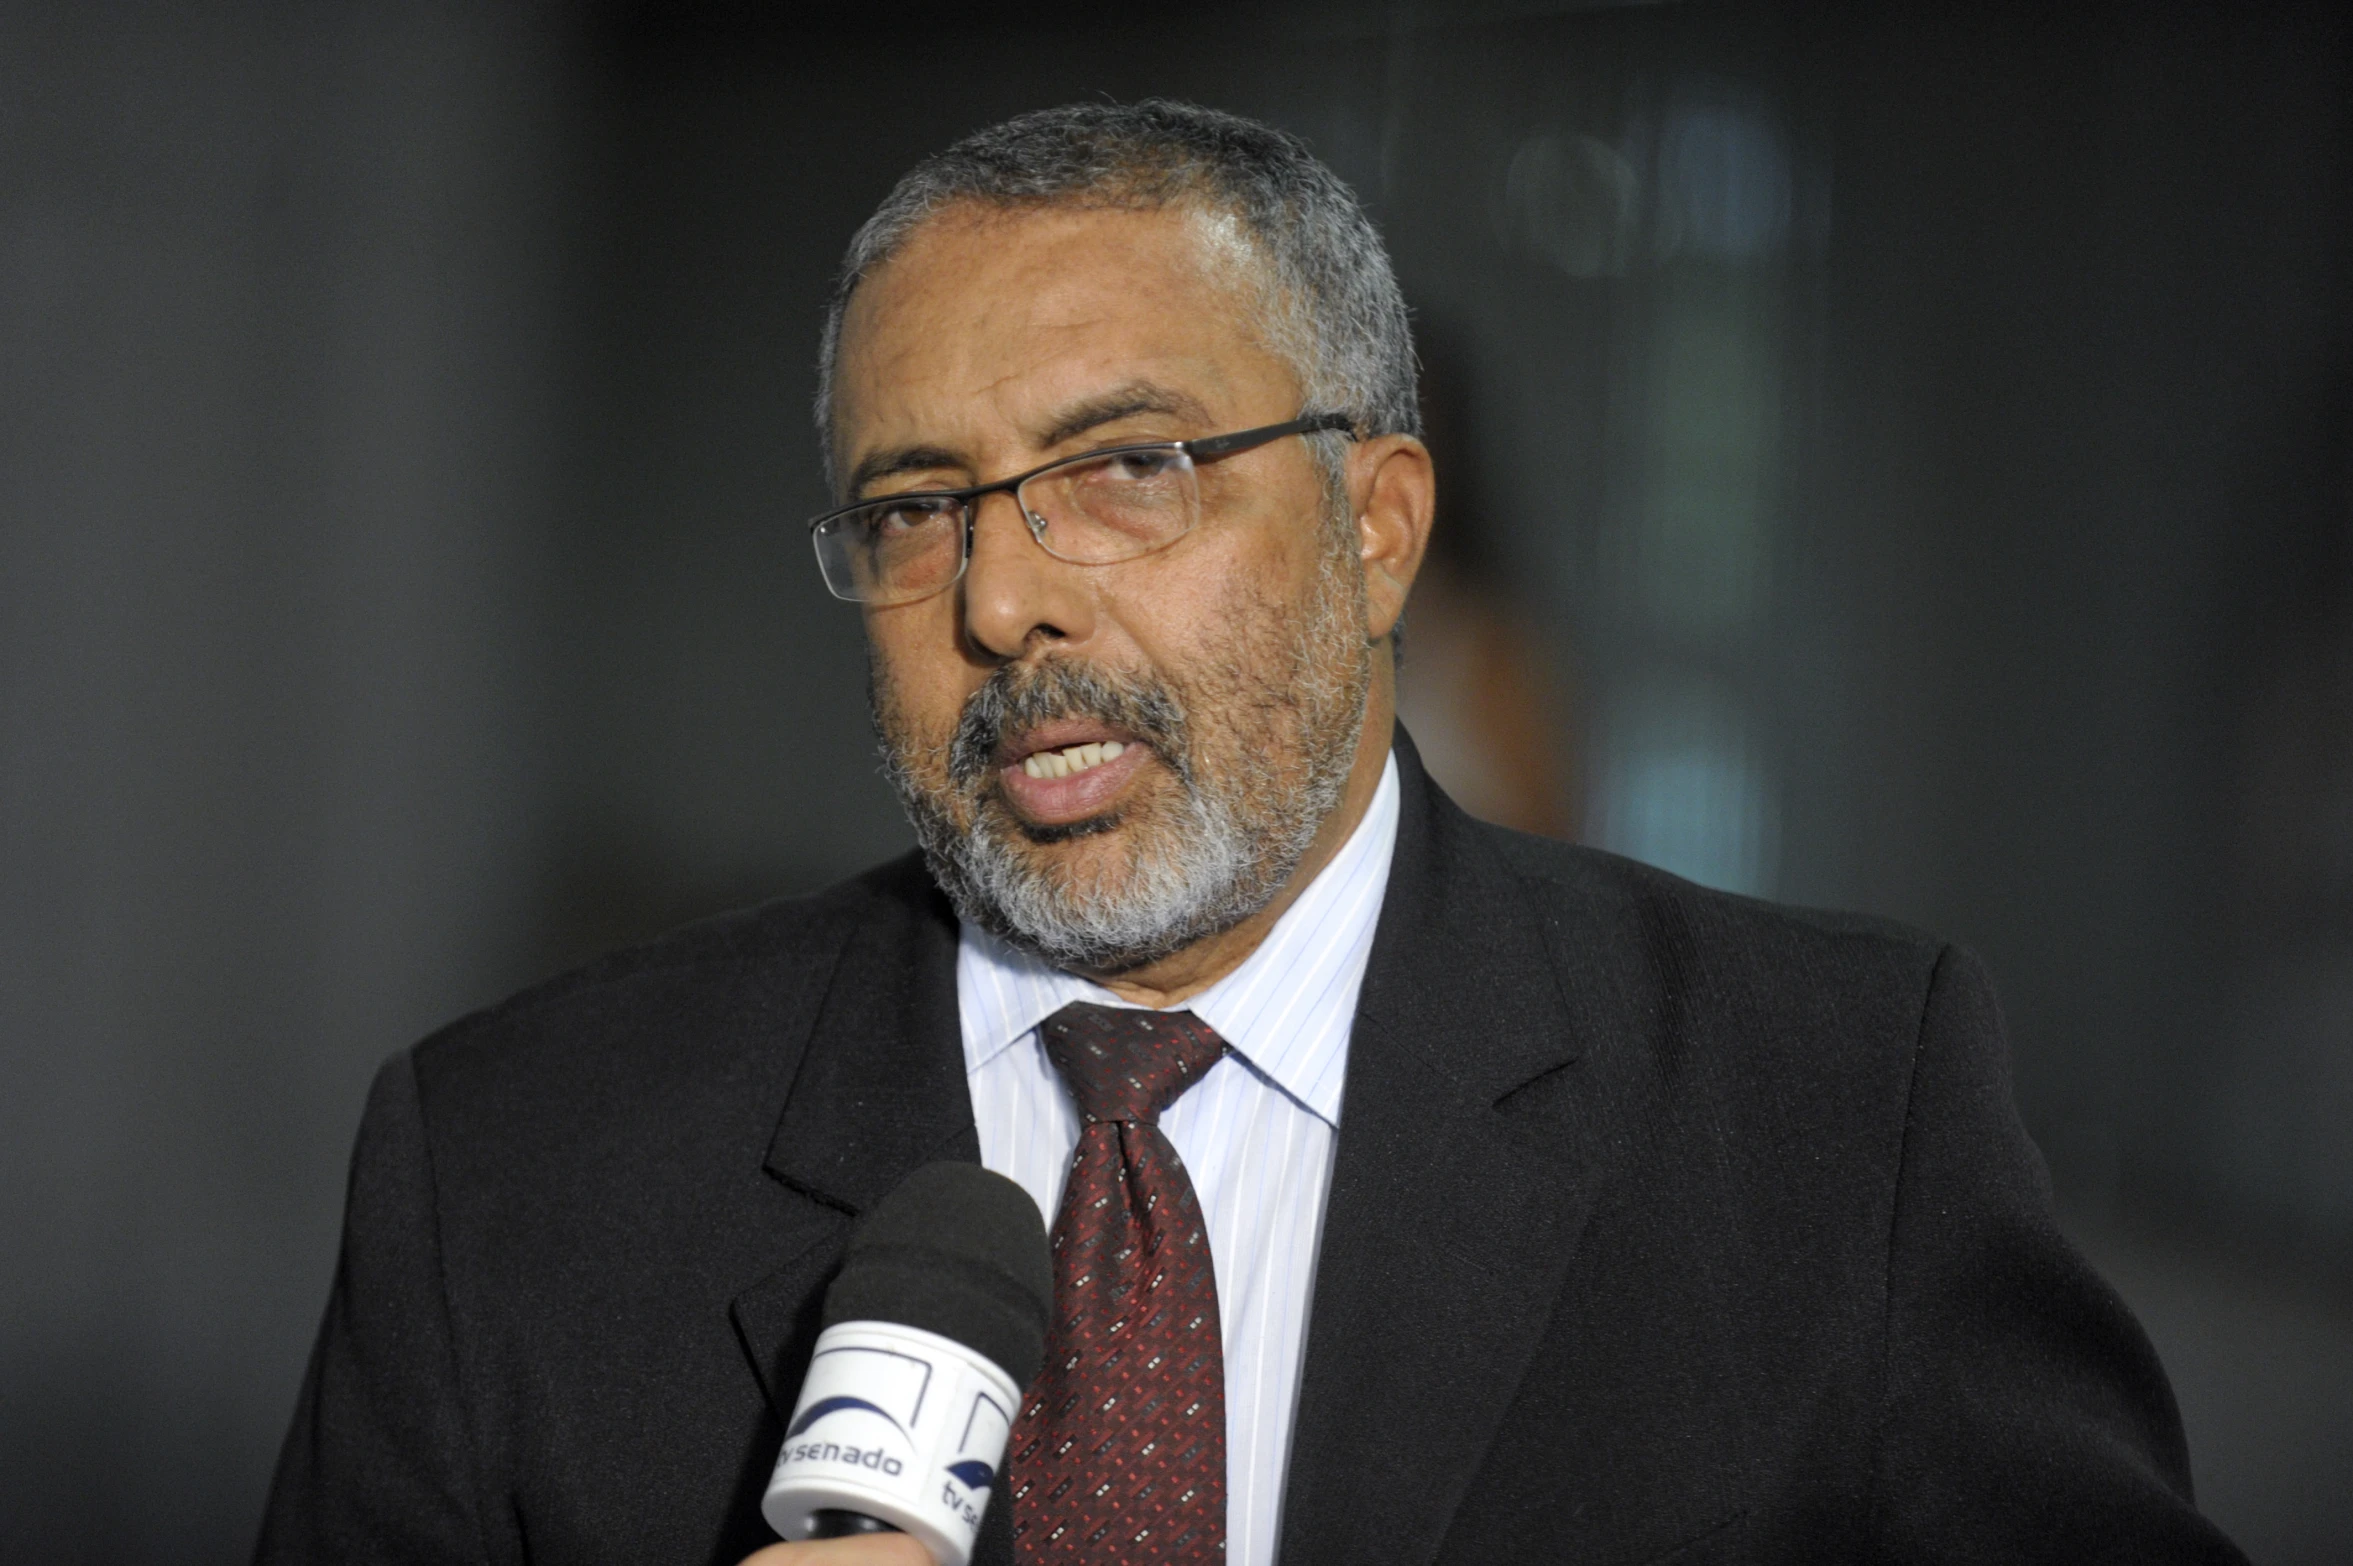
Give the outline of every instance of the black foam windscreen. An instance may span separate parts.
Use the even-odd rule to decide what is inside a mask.
[[[888,1321],[937,1333],[985,1355],[1025,1390],[1040,1368],[1053,1296],[1053,1268],[1044,1225],[1037,1204],[1018,1183],[973,1164],[941,1161],[917,1168],[861,1218],[848,1239],[841,1271],[827,1293],[822,1325],[848,1321]]]

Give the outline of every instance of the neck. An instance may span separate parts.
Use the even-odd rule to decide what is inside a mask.
[[[1377,654],[1363,722],[1340,805],[1327,816],[1289,879],[1265,908],[1234,926],[1142,967],[1114,975],[1086,974],[1125,1001],[1158,1009],[1178,1005],[1232,973],[1253,953],[1283,915],[1344,846],[1367,814],[1386,765],[1395,723],[1394,674],[1385,650]]]

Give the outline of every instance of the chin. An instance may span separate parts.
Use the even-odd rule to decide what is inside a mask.
[[[1139,853],[1132,833],[1119,831],[1123,824],[1115,815],[1070,824],[1035,828],[1025,826],[1006,843],[1032,885],[1054,888],[1059,898],[1102,906],[1118,906],[1124,901],[1139,873]]]
[[[1031,823],[1012,816],[1013,829],[1023,839],[1033,845],[1048,847],[1107,835],[1120,829],[1126,822],[1125,812],[1115,810],[1075,822],[1051,824]]]

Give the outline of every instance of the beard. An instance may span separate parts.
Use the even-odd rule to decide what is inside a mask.
[[[951,735],[928,739],[919,732],[878,659],[872,669],[872,706],[885,770],[913,826],[931,872],[962,918],[1059,968],[1106,975],[1132,971],[1233,927],[1264,909],[1290,880],[1323,823],[1340,804],[1359,739],[1371,683],[1362,580],[1351,553],[1330,547],[1301,603],[1248,602],[1227,621],[1231,629],[1184,675],[1123,672],[1064,656],[1000,666],[968,700]],[[1075,823],[1044,825],[1024,821],[1007,803],[995,768],[1005,742],[1044,723],[1091,718],[1150,746],[1162,767],[1113,810]]]

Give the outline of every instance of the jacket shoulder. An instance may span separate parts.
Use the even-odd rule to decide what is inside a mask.
[[[1798,906],[1704,887],[1668,872],[1603,850],[1541,838],[1484,823],[1474,827],[1551,921],[1604,948],[1629,946],[1666,958],[1740,968],[1796,962],[1803,965],[1786,976],[1828,981],[1861,979],[1874,972],[1923,984],[1951,946],[1937,936],[1892,919],[1856,912]]]
[[[608,954],[454,1021],[411,1047],[427,1115],[457,1106],[490,1115],[575,1101],[597,1083],[628,1082],[643,1090],[666,1078],[723,1079],[756,1057],[772,1068],[782,1052],[794,1055],[840,955],[854,937],[915,942],[923,927],[948,916],[917,856],[908,854],[815,894],[780,899],[698,921],[649,941]]]

